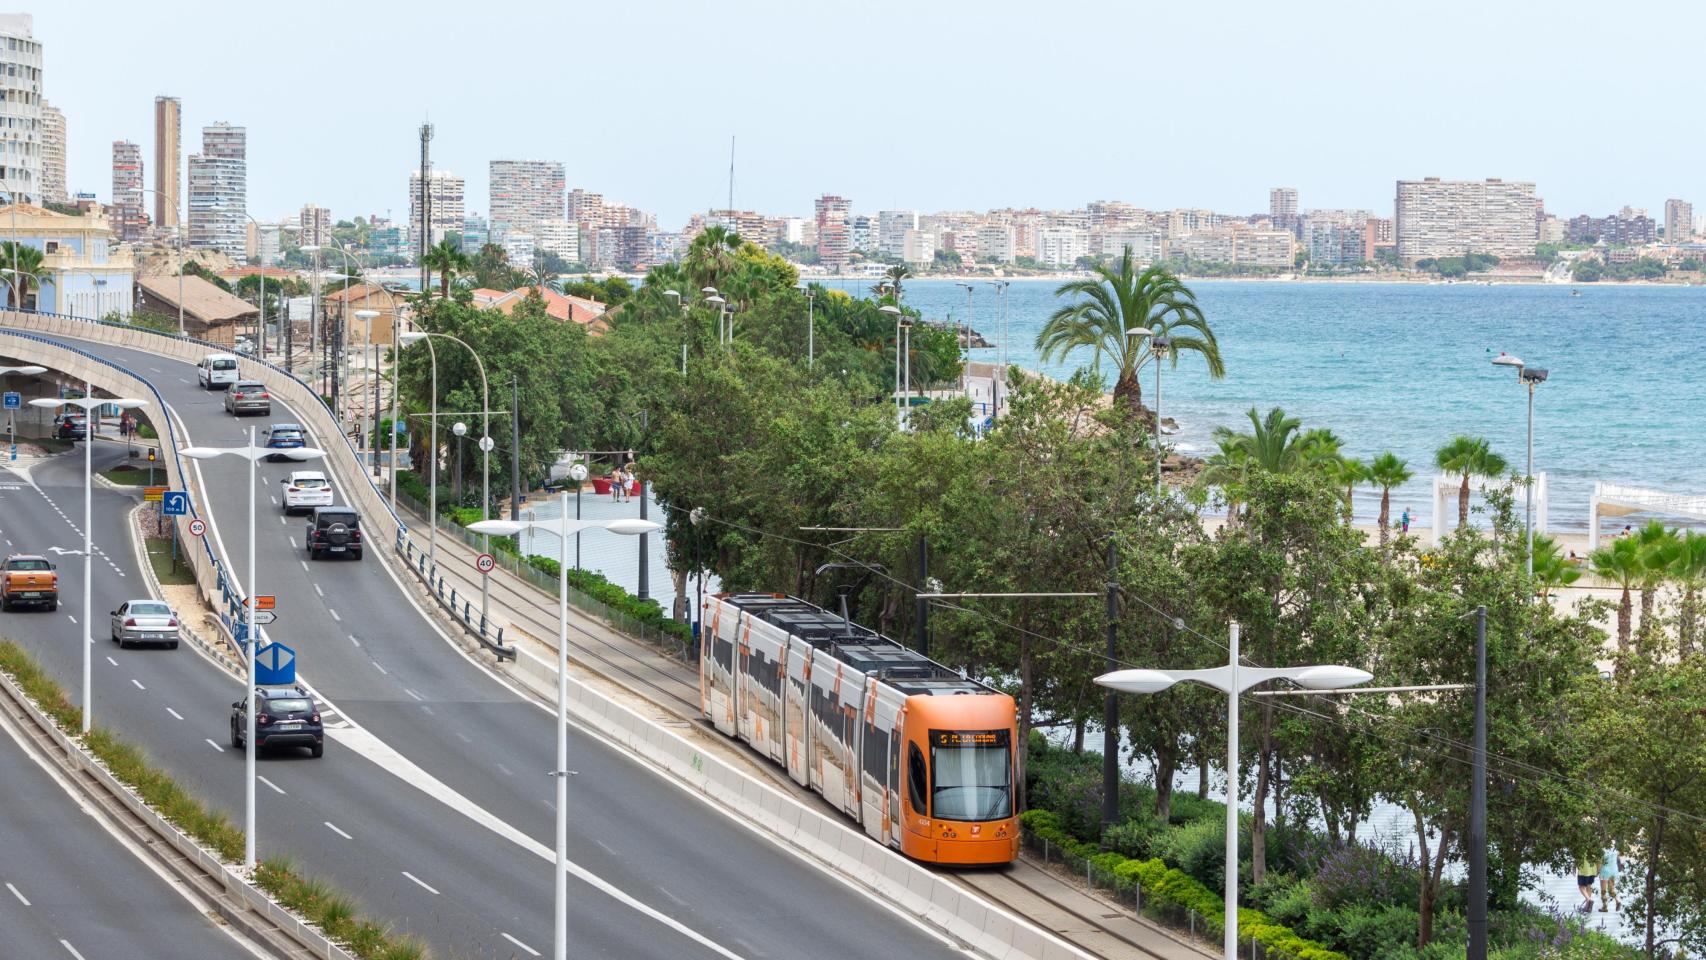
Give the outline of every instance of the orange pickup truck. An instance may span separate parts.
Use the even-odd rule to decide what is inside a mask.
[[[15,554],[7,557],[0,567],[0,610],[8,610],[17,605],[37,605],[52,610],[58,606],[58,577],[53,564],[42,556]]]

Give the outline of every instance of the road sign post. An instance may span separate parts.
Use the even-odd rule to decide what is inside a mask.
[[[495,559],[493,555],[485,553],[477,555],[476,563],[476,567],[479,572],[483,574],[490,574],[495,568]]]
[[[162,511],[165,516],[186,516],[189,511],[189,503],[187,491],[172,491],[168,490],[163,492],[160,498],[162,505]]]
[[[188,527],[189,531],[193,536],[202,537],[206,531],[206,522],[198,517],[190,521]]]

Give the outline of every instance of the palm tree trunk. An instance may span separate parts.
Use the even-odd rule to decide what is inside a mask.
[[[1380,545],[1384,548],[1388,542],[1388,528],[1390,516],[1389,508],[1390,504],[1390,487],[1382,487],[1381,505],[1378,520]]]
[[[1458,496],[1459,514],[1458,527],[1466,526],[1469,511],[1470,493],[1470,476],[1466,473],[1463,477]]]
[[[1656,589],[1649,587],[1644,587],[1641,592],[1640,609],[1640,635],[1644,644],[1650,642],[1655,632],[1655,626],[1653,622],[1653,613]]]
[[[1620,653],[1626,652],[1630,638],[1632,607],[1630,590],[1626,585],[1622,590],[1618,613],[1618,648]]]
[[[1113,405],[1124,411],[1128,420],[1140,420],[1144,410],[1141,400],[1141,386],[1135,373],[1121,375],[1116,382],[1113,394]]]

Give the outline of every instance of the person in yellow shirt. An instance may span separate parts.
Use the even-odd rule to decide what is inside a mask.
[[[1577,881],[1578,889],[1583,899],[1578,909],[1583,913],[1591,912],[1593,908],[1595,882],[1599,874],[1600,866],[1593,857],[1578,857],[1577,871]]]

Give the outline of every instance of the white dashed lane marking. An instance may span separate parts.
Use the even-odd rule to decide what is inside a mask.
[[[140,690],[146,690],[146,687],[134,678],[130,678],[132,683]]]
[[[440,895],[440,891],[425,883],[408,871],[401,871],[402,875],[435,896]]]
[[[117,662],[110,656],[105,657],[109,663],[114,666],[118,666]]]
[[[426,699],[411,689],[405,688],[403,691],[417,701],[421,701]]]
[[[257,779],[262,783],[280,795],[287,793],[267,778],[257,774]]]
[[[31,903],[11,882],[6,883],[7,888],[24,906],[28,907],[32,905]]]
[[[83,955],[78,952],[67,940],[62,939],[58,942],[77,960],[86,960]]]
[[[206,742],[218,752],[225,752],[224,748],[217,743],[210,739],[204,737],[204,742]]]
[[[521,941],[507,933],[502,933],[503,938],[516,945],[530,955],[536,957],[541,956],[540,953]]]
[[[323,821],[324,825],[333,832],[348,840],[353,840],[352,836],[328,821]]]
[[[328,608],[328,612],[335,621],[341,621],[341,618],[335,609]]]
[[[184,719],[182,715],[178,714],[173,708],[167,707],[166,709],[168,713],[172,715],[176,719],[180,720],[180,721]]]

